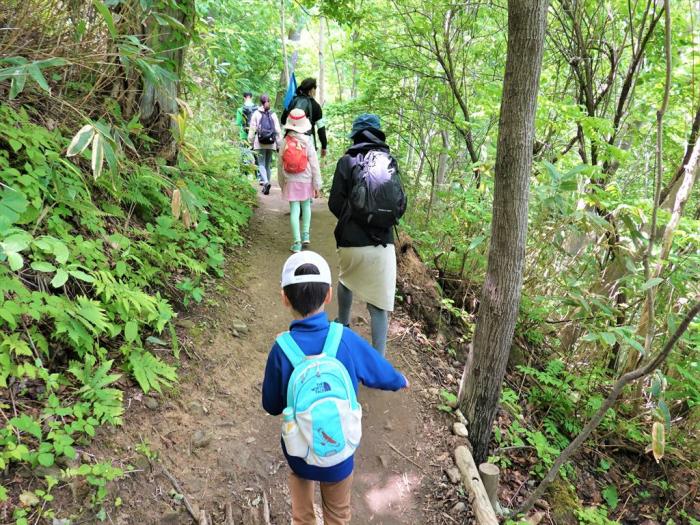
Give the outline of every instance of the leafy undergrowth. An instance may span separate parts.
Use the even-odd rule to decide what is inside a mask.
[[[0,433],[0,518],[12,518],[19,524],[51,517],[51,491],[56,485],[79,478],[93,488],[91,502],[98,517],[108,482],[124,473],[108,463],[92,463],[78,453],[101,425],[120,425],[123,412],[122,391],[115,383],[121,376],[133,377],[144,391],[159,390],[177,379],[178,341],[173,327],[174,305],[202,301],[204,277],[222,275],[225,249],[239,244],[253,205],[254,191],[240,171],[238,151],[224,146],[197,166],[183,161],[175,167],[154,161],[121,159],[118,166],[93,181],[87,149],[78,136],[73,142],[74,160],[64,156],[71,139],[33,123],[25,109],[17,110],[0,105],[0,370],[0,415],[4,420]],[[36,475],[30,489],[22,477],[29,470]]]
[[[660,447],[652,433],[653,419],[665,417],[653,413],[658,410],[653,401],[662,387],[658,376],[651,379],[642,391],[642,398],[618,406],[616,410],[610,410],[590,440],[560,472],[562,478],[548,490],[546,512],[551,523],[579,523],[608,524],[650,519],[655,523],[691,523],[698,510],[696,498],[700,485],[694,459],[696,446],[692,420],[674,419],[672,433],[671,420],[667,420],[668,441]],[[586,376],[569,369],[562,360],[553,359],[540,366],[519,366],[509,375],[501,396],[502,410],[498,418],[494,439],[495,448],[489,460],[500,465],[504,470],[502,500],[508,507],[517,508],[601,404],[612,382],[596,369]]]

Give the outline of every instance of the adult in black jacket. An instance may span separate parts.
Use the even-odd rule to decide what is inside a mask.
[[[285,109],[281,116],[282,125],[286,124],[287,117],[292,109],[298,108],[304,110],[305,114],[312,124],[312,129],[308,132],[313,138],[315,147],[317,148],[316,133],[321,145],[321,156],[325,157],[327,150],[327,139],[325,125],[321,106],[314,98],[317,87],[316,79],[312,78],[305,78],[297,88],[296,95],[292,100],[288,109]]]
[[[337,293],[339,310],[338,320],[345,325],[349,324],[353,296],[366,303],[371,318],[372,344],[383,356],[386,346],[389,312],[393,311],[396,282],[396,261],[393,243],[394,239],[391,228],[381,229],[365,227],[351,218],[348,201],[353,185],[353,171],[359,160],[371,150],[383,150],[389,153],[389,147],[385,142],[386,137],[381,130],[379,117],[372,114],[362,114],[355,119],[350,136],[354,143],[337,163],[328,203],[330,211],[339,219],[335,231],[340,267]]]

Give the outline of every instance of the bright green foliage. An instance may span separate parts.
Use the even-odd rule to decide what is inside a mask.
[[[241,230],[250,215],[250,188],[233,170],[219,172],[222,164],[212,163],[196,167],[183,163],[176,167],[136,164],[123,157],[118,161],[123,171],[110,170],[94,181],[62,156],[69,141],[58,133],[32,124],[26,111],[0,108],[0,146],[0,172],[3,181],[0,209],[0,388],[22,381],[21,395],[32,395],[41,384],[39,400],[45,405],[40,414],[21,413],[0,430],[0,469],[14,462],[25,462],[33,466],[52,466],[60,457],[75,458],[75,445],[90,439],[100,424],[120,424],[123,415],[122,390],[113,385],[119,378],[118,367],[133,375],[145,393],[176,381],[176,365],[152,354],[153,346],[168,346],[161,338],[166,329],[172,334],[173,307],[163,294],[184,302],[199,297],[180,284],[202,279],[207,273],[221,276],[225,247],[241,241]],[[106,482],[120,473],[98,465],[84,465],[67,475],[84,475],[96,487],[95,504],[104,498]],[[189,228],[172,217],[170,197],[166,193],[174,186],[182,188],[191,221]],[[59,398],[59,385],[68,385],[72,400]],[[69,360],[68,375],[61,374],[58,362]]]

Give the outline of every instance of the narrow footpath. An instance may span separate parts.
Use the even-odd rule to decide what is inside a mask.
[[[214,523],[225,523],[227,503],[232,507],[235,524],[269,523],[290,524],[290,502],[286,484],[287,468],[279,444],[280,418],[267,415],[261,407],[261,384],[267,354],[276,334],[287,329],[290,319],[281,304],[279,283],[282,264],[289,255],[290,236],[288,208],[275,187],[269,196],[260,196],[260,204],[252,221],[248,245],[239,249],[218,290],[210,294],[210,302],[178,318],[183,342],[179,384],[163,395],[144,395],[134,388],[125,394],[126,415],[124,426],[104,433],[92,452],[96,457],[121,455],[123,463],[135,471],[117,485],[122,504],[111,513],[111,522],[119,524],[166,524],[193,523],[182,498],[197,511],[205,508]],[[426,401],[429,389],[437,402],[432,373],[422,372],[420,347],[405,324],[401,326],[397,314],[392,321],[387,357],[411,379],[411,389],[395,393],[362,388],[360,398],[364,411],[362,444],[357,455],[353,499],[353,524],[467,523],[462,516],[451,517],[428,501],[444,485],[455,496],[457,487],[445,481],[444,470],[450,466],[449,446],[445,441],[445,421]],[[313,204],[311,248],[326,257],[335,273],[336,256],[333,232],[335,221],[322,198]],[[367,310],[363,304],[353,305],[353,328],[368,338]],[[336,315],[335,300],[327,312],[332,319]],[[174,490],[173,479],[180,485]]]

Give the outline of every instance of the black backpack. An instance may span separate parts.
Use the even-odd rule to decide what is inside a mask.
[[[351,216],[358,224],[379,229],[388,229],[396,225],[405,212],[407,200],[399,174],[398,166],[394,158],[386,151],[377,149],[358,156],[357,161],[353,169],[353,184],[349,197]]]
[[[275,143],[276,136],[276,132],[273,119],[270,111],[263,111],[261,115],[260,122],[257,130],[258,140],[260,144],[269,145]]]
[[[257,110],[257,106],[251,105],[244,105],[242,108],[242,114],[243,128],[246,133],[248,133],[251,119],[253,114]]]

